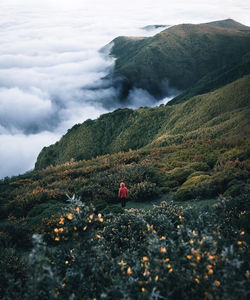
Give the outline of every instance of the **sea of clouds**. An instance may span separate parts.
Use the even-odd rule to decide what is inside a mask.
[[[148,30],[141,29],[148,24],[161,24],[172,25],[186,22],[199,23],[231,17],[245,24],[249,22],[247,12],[249,5],[244,1],[212,1],[206,1],[206,4],[196,1],[161,0],[156,1],[146,0],[132,1],[104,0],[1,0],[0,5],[0,155],[0,177],[16,175],[32,169],[38,154],[44,146],[48,146],[58,140],[70,127],[87,119],[97,117],[101,114],[117,108],[127,106],[131,107],[150,106],[167,102],[170,98],[163,99],[157,103],[155,99],[145,91],[136,89],[130,92],[127,103],[118,102],[118,90],[106,76],[111,72],[114,65],[114,60],[98,50],[106,45],[114,38],[120,35],[136,35],[145,36],[154,35],[163,28]]]

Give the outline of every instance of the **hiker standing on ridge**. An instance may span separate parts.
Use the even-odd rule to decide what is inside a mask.
[[[118,197],[121,198],[121,206],[124,207],[126,206],[126,198],[128,194],[128,189],[126,188],[124,183],[122,183],[124,182],[120,183],[120,188],[118,193]]]

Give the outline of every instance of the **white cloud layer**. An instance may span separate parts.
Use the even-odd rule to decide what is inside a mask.
[[[42,148],[49,145],[59,139],[59,135],[48,132],[44,132],[34,135],[30,135],[18,134],[14,135],[4,134],[0,135],[0,155],[1,163],[0,174],[3,178],[5,176],[18,175],[30,170],[33,169],[36,158]]]
[[[1,0],[0,5],[0,155],[0,177],[15,175],[32,168],[39,152],[43,146],[53,143],[72,126],[89,118],[96,118],[102,113],[117,108],[119,104],[115,103],[117,92],[110,82],[103,79],[113,67],[114,61],[100,54],[98,50],[119,35],[152,35],[157,33],[160,29],[149,32],[140,28],[150,24],[199,23],[228,18],[233,18],[240,22],[250,25],[249,13],[250,5],[247,1],[217,0],[200,1],[194,0],[189,1],[171,0],[129,0],[125,1],[111,0]],[[129,106],[151,106],[155,103],[153,97],[143,90],[132,90],[129,97]]]

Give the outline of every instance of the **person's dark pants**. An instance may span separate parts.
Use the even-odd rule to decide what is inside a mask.
[[[124,207],[126,206],[126,198],[121,198],[121,206]]]

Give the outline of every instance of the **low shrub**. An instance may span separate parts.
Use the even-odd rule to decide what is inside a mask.
[[[144,181],[145,182],[141,182],[134,185],[129,189],[129,199],[140,202],[151,201],[156,197],[159,195],[159,189],[155,183]]]
[[[234,179],[228,183],[227,188],[224,194],[226,196],[236,196],[242,193],[242,191],[246,188],[246,184],[243,182],[239,180],[235,179]]]
[[[172,203],[163,202],[149,211],[135,209],[125,210],[121,213],[113,214],[96,214],[93,206],[89,206],[75,198],[69,200],[69,204],[62,213],[51,233],[54,242],[54,247],[48,247],[40,235],[34,235],[34,246],[24,266],[17,261],[16,265],[20,275],[13,277],[13,265],[7,269],[8,259],[1,260],[1,286],[5,285],[5,289],[0,289],[2,299],[55,299],[171,299],[247,299],[248,295],[250,279],[249,270],[249,225],[241,222],[241,215],[249,217],[249,195],[245,194],[238,198],[232,199],[221,198],[213,208],[202,210],[190,207],[186,209],[177,206]]]
[[[185,182],[189,175],[194,172],[194,170],[189,168],[181,168],[177,167],[170,171],[165,174],[166,175],[166,179],[172,181],[177,181],[179,185]]]
[[[188,176],[187,180],[188,180],[193,177],[196,177],[202,175],[211,175],[207,172],[201,171],[196,171],[194,172]]]
[[[188,165],[187,167],[196,171],[209,171],[210,169],[210,168],[207,163],[203,162],[193,162],[189,164]]]
[[[204,197],[205,195],[209,196],[212,194],[209,192],[210,184],[210,178],[212,178],[208,175],[199,175],[197,176],[189,177],[189,179],[183,183],[183,185],[178,189],[174,195],[174,199],[177,201],[181,201],[190,199],[202,196]]]
[[[104,214],[111,214],[109,213],[115,214],[122,213],[123,211],[123,209],[122,208],[117,206],[118,205],[110,205],[106,206],[102,211]]]
[[[31,229],[27,226],[26,222],[22,220],[18,221],[14,219],[14,220],[5,221],[1,226],[0,239],[2,244],[6,245],[6,244],[10,245],[15,248],[15,247],[20,248],[27,248],[31,246]]]
[[[107,206],[108,205],[106,201],[102,200],[95,200],[97,201],[93,201],[92,203],[94,207],[95,207],[97,212],[102,212]]]

